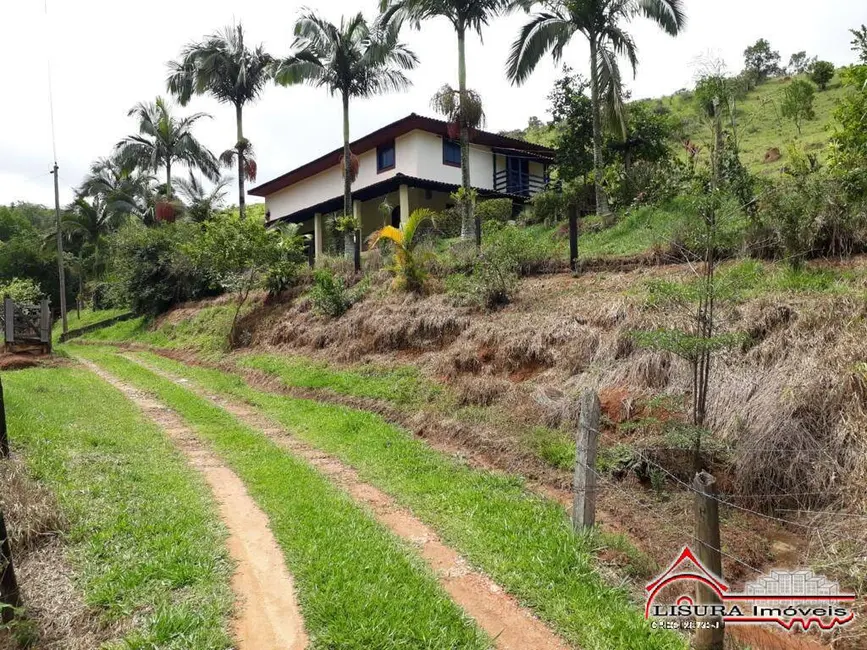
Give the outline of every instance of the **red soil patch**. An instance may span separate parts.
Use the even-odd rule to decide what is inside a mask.
[[[0,370],[5,371],[9,371],[25,369],[40,366],[40,357],[25,355],[14,355],[0,355]]]

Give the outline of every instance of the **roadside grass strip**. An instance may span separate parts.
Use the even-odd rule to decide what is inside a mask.
[[[587,650],[663,650],[686,647],[685,639],[675,634],[651,629],[638,607],[629,601],[626,591],[609,586],[593,568],[592,537],[575,537],[561,505],[529,492],[520,478],[477,470],[434,450],[405,431],[368,412],[255,390],[237,375],[183,364],[152,353],[140,352],[135,355],[156,367],[195,381],[208,390],[245,400],[310,444],[334,456],[358,470],[360,478],[384,490],[431,527],[452,547],[529,607],[568,640]]]
[[[230,589],[231,563],[225,547],[225,533],[207,487],[158,428],[149,422],[117,391],[90,372],[78,368],[58,367],[3,373],[10,442],[14,452],[21,453],[31,474],[54,492],[71,525],[66,545],[77,583],[86,601],[108,625],[117,624],[124,633],[117,646],[130,650],[154,649],[217,650],[232,647],[228,632],[234,600]]]
[[[285,554],[287,565],[293,575],[312,648],[373,650],[380,649],[426,649],[434,650],[490,648],[490,641],[439,587],[434,576],[410,550],[353,503],[349,496],[334,486],[318,472],[208,400],[116,354],[98,348],[69,346],[69,350],[100,365],[118,378],[152,394],[175,411],[203,438],[244,481],[251,495],[269,517],[273,533]]]

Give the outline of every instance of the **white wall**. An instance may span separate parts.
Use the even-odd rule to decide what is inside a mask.
[[[461,168],[443,164],[443,146],[441,137],[431,133],[422,131],[415,131],[407,135],[414,140],[414,146],[417,152],[418,172],[414,175],[423,178],[457,185],[461,184]],[[470,174],[472,186],[484,189],[493,189],[493,158],[490,148],[477,145],[471,143],[470,150]]]
[[[415,130],[396,139],[396,164],[394,170],[377,173],[375,148],[359,156],[359,174],[353,186],[353,192],[390,178],[399,173],[414,177],[457,185],[461,184],[461,168],[443,164],[442,137],[425,131]],[[266,204],[273,220],[340,196],[343,191],[343,181],[340,165],[335,165],[331,168],[266,197]],[[470,157],[471,184],[475,187],[493,190],[493,158],[490,148],[471,144]]]

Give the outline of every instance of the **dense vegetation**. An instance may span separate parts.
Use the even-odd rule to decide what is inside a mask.
[[[550,124],[534,119],[520,136],[545,142],[558,151],[553,185],[517,213],[508,199],[481,202],[464,187],[455,194],[455,207],[441,214],[417,214],[403,230],[384,228],[369,240],[363,266],[351,251],[358,248],[357,223],[339,213],[330,225],[329,250],[356,258],[355,264],[324,258],[315,274],[306,269],[309,244],[290,225],[266,230],[261,206],[223,208],[225,180],[218,165],[236,166],[243,180],[256,177],[252,145],[242,137],[242,110],[270,82],[319,84],[342,96],[347,120],[349,99],[402,87],[416,56],[398,39],[401,18],[416,24],[439,15],[452,19],[461,43],[466,29],[481,30],[505,5],[493,1],[469,17],[445,1],[435,11],[422,2],[383,3],[381,20],[368,22],[359,16],[335,26],[310,13],[300,16],[291,55],[281,60],[247,44],[240,26],[188,46],[170,67],[168,90],[185,104],[195,92],[208,93],[237,108],[238,142],[217,158],[197,141],[193,132],[201,114],[178,116],[168,99],[132,107],[137,132],[121,140],[108,157],[96,161],[62,216],[69,298],[96,309],[127,309],[153,317],[177,303],[225,293],[235,294],[237,322],[252,291],[264,288],[272,299],[307,293],[317,312],[336,318],[378,286],[379,275],[393,276],[392,291],[448,291],[456,302],[490,309],[508,302],[522,276],[565,268],[567,253],[566,217],[572,208],[582,213],[580,260],[654,252],[683,260],[707,255],[707,215],[713,214],[714,255],[782,259],[796,268],[811,257],[860,253],[867,244],[867,146],[862,126],[867,107],[867,64],[858,64],[836,70],[826,62],[796,51],[783,69],[780,56],[764,38],[745,50],[743,72],[731,76],[718,61],[705,60],[695,88],[664,99],[630,102],[608,50],[632,52],[618,15],[610,14],[607,31],[596,33],[593,19],[560,6],[558,28],[539,41],[526,41],[534,16],[516,41],[509,74],[515,83],[526,79],[546,51],[558,55],[574,33],[584,34],[607,71],[588,80],[566,68],[551,92]],[[59,303],[51,211],[21,203],[0,209],[0,290],[22,300],[47,295]],[[440,91],[434,101],[460,128],[481,123],[481,104],[471,106],[463,79],[459,91]],[[675,36],[682,23],[680,3],[660,1],[656,23]],[[483,234],[476,246],[467,239],[469,213],[478,220]],[[351,187],[354,162],[345,154],[345,186]],[[863,59],[863,43],[854,29],[853,50]],[[172,172],[179,165],[190,170],[189,179]],[[215,184],[211,191],[194,170]],[[343,65],[360,57],[366,65]],[[375,42],[375,57],[363,54]],[[216,56],[226,64],[211,69]]]

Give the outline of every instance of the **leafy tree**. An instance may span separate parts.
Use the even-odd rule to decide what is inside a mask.
[[[808,58],[806,51],[801,51],[791,55],[786,70],[789,75],[799,75],[807,73],[811,65],[816,61],[816,57]]]
[[[551,112],[556,132],[554,146],[556,150],[556,161],[560,179],[566,182],[586,179],[587,175],[593,170],[593,123],[592,102],[586,94],[589,84],[581,75],[572,73],[571,69],[565,66],[564,75],[555,81],[554,88],[548,98],[551,103]]]
[[[831,80],[833,78],[835,69],[832,63],[825,61],[814,61],[810,67],[809,72],[810,78],[822,91],[826,90],[828,84]]]
[[[835,126],[832,138],[831,159],[834,167],[842,174],[851,177],[849,185],[854,193],[862,196],[867,194],[867,139],[867,70],[867,65],[860,65],[841,70],[841,80],[846,91],[834,112]]]
[[[862,64],[867,64],[867,26],[863,25],[858,29],[850,29],[849,31],[854,37],[851,42],[852,48],[858,55]]]
[[[401,225],[400,230],[389,225],[374,232],[369,239],[369,246],[373,247],[383,240],[391,241],[395,248],[395,287],[404,290],[419,292],[423,291],[426,272],[416,253],[417,237],[418,229],[427,221],[433,222],[435,214],[431,209],[417,209]]]
[[[197,121],[209,115],[200,112],[180,119],[172,115],[170,107],[162,97],[157,97],[154,103],[139,103],[129,111],[128,116],[134,116],[138,121],[138,134],[125,137],[115,148],[122,167],[127,168],[136,167],[143,170],[156,172],[161,168],[165,168],[166,178],[166,197],[172,199],[172,165],[178,163],[184,164],[193,169],[197,169],[211,179],[218,178],[218,166],[213,154],[192,135],[192,128]]]
[[[772,50],[768,40],[761,38],[756,43],[744,49],[744,58],[745,68],[751,75],[756,83],[764,81],[769,77],[773,76],[779,73],[780,69],[780,55],[778,51]]]
[[[511,49],[507,65],[507,75],[513,83],[521,84],[527,79],[546,53],[550,51],[555,61],[560,60],[566,47],[576,33],[582,34],[590,45],[591,92],[593,127],[594,176],[597,199],[597,212],[604,216],[610,212],[602,181],[604,163],[602,113],[603,98],[612,116],[619,116],[622,124],[622,87],[617,55],[626,56],[634,71],[638,62],[636,45],[631,35],[622,26],[636,15],[641,15],[651,20],[670,35],[678,35],[685,23],[682,0],[601,0],[594,2],[555,0],[539,3],[533,0],[516,0],[513,4],[528,11],[537,4],[541,4],[541,8],[521,30]]]
[[[45,245],[46,235],[54,225],[55,221],[54,211],[38,205],[25,203],[19,203],[0,207],[0,283],[9,282],[14,278],[35,281],[49,297],[54,305],[59,304],[59,285],[56,253],[54,247]],[[71,302],[74,297],[72,280],[67,285],[67,297]]]
[[[253,48],[247,46],[242,25],[238,24],[208,36],[204,41],[191,43],[183,49],[180,60],[169,64],[170,73],[167,82],[169,92],[176,96],[182,105],[186,105],[194,94],[209,94],[219,102],[233,104],[236,114],[236,156],[239,199],[239,211],[242,218],[246,215],[245,179],[255,180],[255,165],[248,164],[249,142],[243,134],[243,108],[258,98],[270,78],[270,69],[274,59],[260,46]]]
[[[389,21],[393,18],[400,20],[408,19],[416,28],[420,28],[422,22],[434,18],[441,17],[447,19],[455,29],[458,46],[458,89],[456,95],[451,87],[444,87],[435,99],[441,111],[450,114],[450,118],[457,121],[460,128],[462,185],[464,197],[470,197],[471,184],[470,171],[470,130],[477,127],[482,114],[479,95],[467,88],[466,35],[473,30],[481,37],[483,28],[495,17],[501,14],[510,5],[510,0],[380,0],[383,21]],[[461,206],[463,210],[461,234],[462,238],[469,239],[475,234],[478,243],[481,233],[474,233],[473,204],[467,200]]]
[[[799,136],[801,133],[802,123],[806,120],[810,120],[815,119],[814,100],[815,92],[812,84],[802,79],[795,79],[784,89],[784,95],[781,105],[781,112],[783,116],[790,119],[795,123]]]
[[[295,39],[292,55],[276,63],[274,73],[276,82],[283,85],[303,83],[326,88],[331,94],[341,96],[343,112],[344,215],[353,215],[351,187],[353,181],[352,156],[350,149],[349,109],[352,98],[366,98],[390,91],[404,89],[411,83],[403,71],[414,68],[418,61],[417,56],[399,41],[400,22],[371,26],[360,13],[336,26],[313,12],[302,14],[294,26]]]
[[[164,224],[155,228],[148,228],[136,222],[129,222],[112,236],[111,275],[120,287],[121,299],[131,307],[134,312],[141,315],[156,316],[178,303],[216,294],[217,290],[205,264],[201,264],[186,252],[201,235],[201,229],[197,224],[182,222]]]
[[[229,336],[230,346],[237,343],[237,325],[241,310],[255,287],[268,276],[269,271],[285,262],[300,264],[305,259],[301,240],[297,235],[297,228],[277,228],[267,229],[263,221],[253,217],[242,217],[234,211],[203,223],[199,236],[182,249],[197,267],[207,268],[213,283],[237,294],[237,304]],[[281,266],[280,273],[286,273],[287,269]]]
[[[7,297],[20,304],[38,304],[44,295],[39,285],[33,279],[27,278],[13,278],[8,281],[0,281],[0,300]]]

